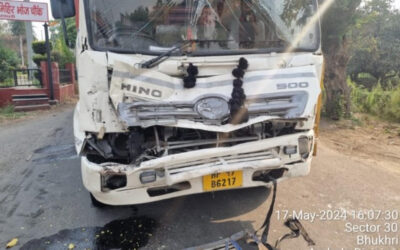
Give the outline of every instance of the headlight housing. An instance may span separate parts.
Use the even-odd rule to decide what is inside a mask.
[[[307,159],[310,155],[311,150],[312,152],[313,142],[313,137],[312,137],[303,136],[298,139],[299,147],[299,153],[303,159]]]

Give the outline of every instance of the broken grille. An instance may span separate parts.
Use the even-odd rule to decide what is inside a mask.
[[[221,125],[229,117],[219,120],[210,120],[203,118],[195,109],[196,102],[148,102],[120,103],[118,106],[118,111],[121,118],[128,126],[142,126],[146,123],[146,126],[163,125],[173,124],[180,120],[188,120],[206,123],[206,124]],[[308,93],[304,91],[298,91],[296,92],[287,92],[271,94],[266,94],[247,97],[246,103],[249,112],[250,118],[264,115],[271,116],[275,116],[288,119],[299,117],[304,113],[308,98]],[[207,97],[202,97],[202,99]]]

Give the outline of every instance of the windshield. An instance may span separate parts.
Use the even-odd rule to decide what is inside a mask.
[[[283,51],[289,47],[299,50],[315,51],[319,46],[318,25],[306,25],[316,11],[316,5],[315,0],[285,0],[281,1],[269,0],[133,0],[86,0],[86,8],[92,45],[94,49],[149,54],[160,54],[187,40],[194,41],[185,50],[185,52],[195,54],[217,54],[258,53],[276,51]]]

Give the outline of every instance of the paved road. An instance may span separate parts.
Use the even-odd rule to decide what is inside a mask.
[[[72,107],[67,107],[56,113],[46,113],[36,118],[0,127],[0,250],[12,238],[16,237],[20,240],[16,248],[29,249],[66,249],[69,243],[73,243],[77,249],[103,249],[116,248],[122,240],[129,245],[130,240],[145,249],[180,249],[224,238],[243,229],[255,229],[262,224],[269,202],[269,190],[262,188],[221,192],[197,195],[137,206],[113,207],[98,209],[91,206],[88,193],[82,185],[80,174],[79,159],[75,156],[72,132]],[[357,246],[356,238],[363,233],[346,232],[346,223],[352,223],[357,226],[366,223],[383,226],[389,222],[398,225],[400,231],[400,219],[379,217],[378,220],[354,218],[352,212],[364,211],[363,209],[391,210],[400,209],[400,166],[381,167],[379,163],[346,156],[330,148],[322,140],[319,155],[314,161],[311,175],[305,178],[290,180],[279,184],[276,210],[272,219],[271,239],[275,240],[288,231],[282,226],[286,212],[302,213],[303,224],[317,244],[316,249],[351,247]],[[310,249],[302,239],[296,239],[282,244],[282,249]],[[334,214],[333,218],[329,217],[329,211],[334,212],[344,208],[348,213]],[[394,237],[399,233],[385,233],[381,227],[379,234]],[[400,249],[400,244],[388,246],[384,249]],[[313,219],[309,216],[314,213],[318,215]],[[377,236],[378,232],[368,235]]]

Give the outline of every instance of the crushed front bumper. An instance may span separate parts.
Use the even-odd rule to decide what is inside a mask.
[[[299,133],[246,143],[228,147],[212,148],[171,155],[143,162],[138,166],[109,163],[96,164],[89,161],[86,157],[82,157],[82,176],[84,185],[93,196],[102,203],[113,205],[124,205],[146,203],[181,196],[204,192],[202,177],[207,175],[224,172],[237,171],[243,171],[243,182],[241,188],[261,186],[270,186],[266,181],[255,180],[254,175],[261,172],[267,173],[274,170],[284,169],[278,180],[307,175],[310,169],[311,161],[311,154],[305,158],[300,155],[299,150],[290,155],[285,152],[285,147],[299,148],[299,138],[306,137],[312,141],[310,153],[314,144],[314,134],[312,130],[307,132]],[[112,190],[104,188],[104,176],[123,175],[126,182],[124,187]],[[142,173],[151,171],[156,173],[155,181],[143,184],[140,177]]]

